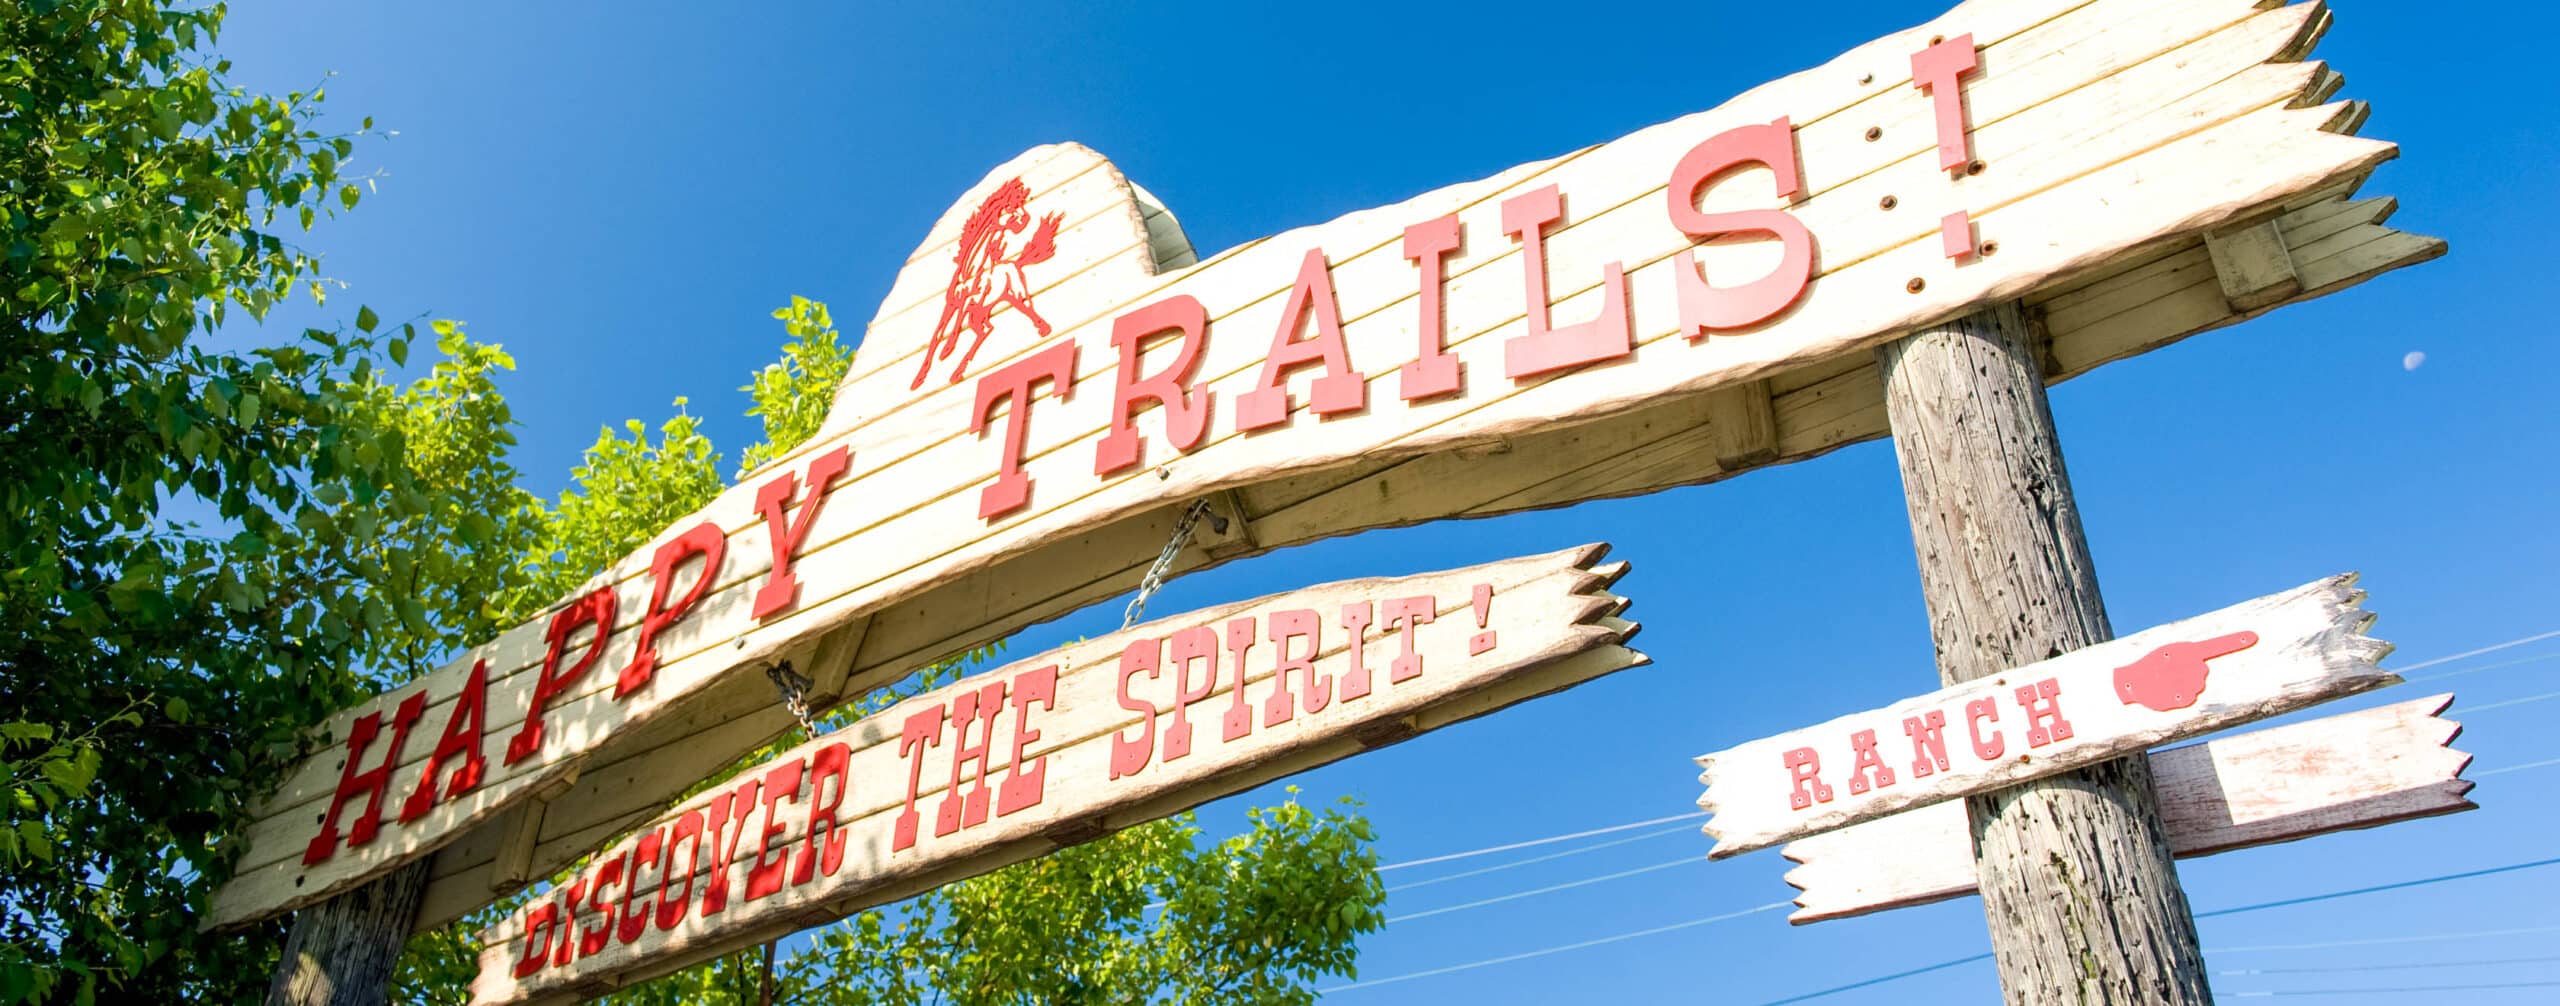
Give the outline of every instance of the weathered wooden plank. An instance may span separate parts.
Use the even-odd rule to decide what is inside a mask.
[[[1823,365],[1935,317],[2088,274],[2115,259],[2359,179],[2393,148],[2336,134],[2354,116],[2292,106],[2335,84],[2322,68],[2266,63],[2298,57],[2316,10],[2261,10],[2243,0],[1983,0],[1705,112],[1570,155],[1237,247],[1187,268],[1165,269],[1173,242],[1134,187],[1088,150],[1045,147],[997,171],[944,216],[892,291],[822,435],[590,583],[613,588],[614,624],[591,670],[551,697],[544,743],[518,763],[497,757],[521,726],[542,673],[552,613],[466,654],[416,685],[335,717],[321,734],[338,745],[296,770],[248,833],[236,878],[218,893],[209,923],[237,922],[317,900],[401,861],[443,848],[480,858],[435,871],[485,890],[494,842],[455,841],[583,765],[681,763],[695,752],[651,752],[762,708],[760,669],[850,619],[875,620],[843,690],[853,695],[947,655],[1119,590],[1154,551],[1179,501],[1231,492],[1254,510],[1252,545],[1186,558],[1183,568],[1384,524],[1563,502],[1718,476],[1660,453],[1687,436],[1667,402]],[[969,371],[978,378],[1063,344],[1079,346],[1072,398],[1039,398],[1024,441],[1023,471],[1036,481],[1027,509],[988,520],[978,515],[1017,402],[996,402],[985,436],[970,433],[976,388],[938,379],[908,393],[936,321],[967,219],[987,195],[1022,177],[1029,217],[1061,216],[1056,257],[1026,269],[1026,291],[1055,331],[1035,338],[1009,302],[991,308],[996,330]],[[1769,267],[1774,241],[1695,241],[1665,221],[1663,183],[1680,156],[1709,137],[1790,116],[1807,195],[1782,205],[1753,167],[1707,187],[1708,211],[1781,207],[1808,225],[1823,251],[1802,300],[1766,325],[1693,343],[1680,337],[1672,283],[1686,251],[1714,277],[1753,275]],[[465,680],[485,660],[487,778],[411,821],[385,820],[381,838],[306,867],[301,858],[340,783],[350,728],[424,693],[418,729],[387,776],[387,804],[416,791]],[[1134,424],[1154,452],[1141,466],[1097,476],[1094,449],[1112,423],[1113,322],[1130,310],[1177,294],[1199,299],[1216,335],[1204,337],[1192,387],[1217,399],[1208,430],[1187,454],[1166,445],[1165,409],[1149,406]],[[1280,427],[1238,434],[1234,403],[1257,382],[1300,262],[1311,248],[1325,252],[1350,360],[1367,387],[1365,411],[1308,416],[1308,371],[1293,376],[1297,405]],[[1632,359],[1523,380],[1505,379],[1505,346],[1527,335],[1523,243],[1505,236],[1503,205],[1550,183],[1564,193],[1565,217],[1545,230],[1541,262],[1558,324],[1598,315],[1604,264],[1624,263]],[[1973,33],[1984,70],[1967,84],[1974,149],[1989,169],[1951,181],[1935,167],[1929,102],[1898,69],[1932,36]],[[1403,365],[1418,358],[1420,292],[1402,231],[1454,212],[1465,239],[1443,262],[1445,344],[1468,376],[1460,393],[1407,401],[1396,394]],[[705,591],[655,639],[662,659],[646,689],[617,698],[615,670],[630,664],[656,579],[652,556],[703,522],[717,527],[725,552]],[[797,549],[798,602],[760,619],[752,601],[771,579],[773,551],[757,494],[843,448],[850,461]],[[1399,500],[1393,506],[1315,506],[1388,484],[1406,463],[1480,446],[1480,471],[1502,471],[1510,487],[1456,510]],[[1640,452],[1595,484],[1566,474],[1611,459],[1530,455],[1523,445],[1563,428],[1622,420],[1669,424],[1612,439]],[[1786,393],[1771,401],[1781,460],[1854,442],[1869,410],[1853,397],[1820,429],[1788,429]],[[629,791],[561,815],[596,786],[572,785],[544,824],[545,836],[583,833],[669,791]],[[1940,256],[1934,222],[1941,205],[1966,207],[1998,254],[1955,265]],[[1163,369],[1176,349],[1169,339],[1139,355],[1136,374]],[[1275,529],[1260,500],[1282,500],[1303,519]]]
[[[1702,805],[1714,813],[1703,829],[1717,841],[1711,856],[1721,858],[1961,796],[1984,792],[2394,683],[2397,677],[2374,666],[2390,646],[2363,634],[2371,620],[2348,573],[1897,702],[1701,756]]]
[[[2208,232],[2205,241],[2216,276],[2226,297],[2236,311],[2247,311],[2277,303],[2300,292],[2301,282],[2276,221],[2272,218],[2242,227]]]
[[[2148,755],[2160,810],[2173,851],[2178,857],[2192,857],[2476,809],[2469,795],[2474,783],[2461,778],[2472,757],[2450,747],[2462,726],[2439,716],[2454,696],[2445,694],[2157,751]],[[1800,890],[1790,922],[1805,924],[1973,895],[1976,879],[1968,824],[1962,801],[1946,801],[1790,842],[1781,853],[1797,865],[1784,878]]]
[[[941,883],[1181,809],[1273,778],[1644,661],[1622,645],[1636,627],[1614,616],[1626,602],[1604,590],[1625,564],[1597,565],[1605,546],[1588,547],[1434,574],[1333,584],[1166,618],[977,674],[802,745],[678,806],[595,858],[580,876],[487,933],[475,1001],[503,1003],[596,992],[820,918],[836,918],[923,883]],[[684,842],[673,835],[695,833],[693,859],[674,867]]]

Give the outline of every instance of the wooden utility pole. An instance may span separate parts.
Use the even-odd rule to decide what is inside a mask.
[[[1970,680],[2107,640],[2112,636],[2058,443],[2032,339],[2021,307],[2012,301],[1886,344],[1877,350],[1941,677],[1948,684]],[[2006,1001],[2012,1004],[2098,1003],[2203,1006],[2211,1002],[2193,919],[2174,870],[2146,759],[2136,755],[1968,800],[1979,884]]]
[[[379,1006],[387,1002],[399,958],[423,898],[432,858],[425,856],[355,889],[297,912],[265,1002],[267,1006]]]

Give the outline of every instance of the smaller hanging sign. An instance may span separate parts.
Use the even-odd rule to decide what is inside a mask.
[[[2449,746],[2463,727],[2439,715],[2454,699],[2443,694],[2154,752],[2149,757],[2160,814],[2173,854],[2185,858],[2472,810],[2472,782],[2461,777],[2472,756]],[[1781,854],[1798,865],[1784,878],[1800,890],[1790,922],[1804,924],[1945,900],[1975,893],[1977,874],[1964,802],[1951,800],[1790,842]]]
[[[1039,655],[929,692],[797,747],[689,799],[589,859],[575,874],[484,933],[474,1003],[508,1003],[589,995],[1167,815],[1255,785],[1646,662],[1623,644],[1637,627],[1618,617],[1627,601],[1607,592],[1626,564],[1597,565],[1607,546],[1590,546],[1433,574],[1335,583],[1161,619]]]
[[[2395,683],[2400,679],[2374,665],[2391,647],[2364,634],[2374,617],[2361,609],[2354,573],[2341,575],[1805,729],[1765,738],[1698,758],[1707,790],[1698,803],[1713,814],[1703,830],[1717,841],[1710,858],[1723,858],[1936,802],[1986,792]]]

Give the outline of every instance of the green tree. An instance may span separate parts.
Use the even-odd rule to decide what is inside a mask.
[[[315,260],[291,236],[359,202],[363,191],[341,171],[362,132],[327,136],[312,128],[322,94],[253,95],[227,82],[228,64],[209,56],[224,8],[178,9],[139,0],[29,0],[0,7],[0,409],[0,759],[12,785],[0,828],[17,839],[0,846],[0,1000],[173,1002],[254,999],[271,969],[281,923],[234,935],[196,933],[195,924],[249,804],[303,754],[307,728],[332,711],[407,674],[457,637],[484,630],[490,613],[459,602],[517,578],[520,531],[509,527],[504,401],[478,394],[505,361],[441,328],[437,339],[456,355],[418,387],[393,383],[382,366],[404,364],[419,331],[357,310],[352,328],[310,331],[251,349],[223,348],[210,333],[231,321],[230,343],[297,289],[323,294]]]

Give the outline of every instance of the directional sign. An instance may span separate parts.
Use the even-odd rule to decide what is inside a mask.
[[[494,1003],[590,994],[1171,813],[1279,777],[1645,661],[1623,645],[1636,626],[1616,617],[1626,602],[1604,591],[1626,566],[1595,566],[1606,546],[1602,545],[1422,576],[1337,583],[1163,619],[1040,655],[938,689],[800,746],[688,800],[592,858],[579,873],[486,933],[475,1002]]]
[[[262,805],[206,921],[235,924],[322,899],[415,857],[437,854],[418,925],[436,925],[563,866],[608,836],[658,812],[686,783],[777,736],[790,722],[761,671],[782,658],[817,671],[819,699],[835,701],[1130,587],[1192,502],[1208,501],[1218,518],[1172,572],[1366,528],[1529,509],[1708,481],[1885,434],[1870,347],[1983,302],[2023,298],[2039,315],[2048,376],[2054,380],[2442,253],[2443,243],[2382,228],[2391,201],[2349,197],[2394,146],[2354,137],[2363,106],[2331,101],[2341,77],[2304,58],[2328,20],[2317,4],[2266,10],[2251,0],[1979,0],[1716,107],[1602,144],[1198,258],[1169,211],[1092,150],[1042,146],[994,170],[935,223],[893,283],[819,435],[674,526],[536,619],[315,731],[315,753]]]
[[[2148,758],[2171,851],[2184,858],[2476,809],[2468,796],[2474,783],[2461,778],[2472,757],[2449,746],[2462,727],[2438,715],[2454,698],[2446,694],[2153,752]],[[1944,900],[1976,892],[1976,868],[1964,802],[1946,801],[1791,842],[1781,852],[1798,865],[1785,878],[1800,890],[1790,922],[1803,924]]]
[[[2345,574],[1896,703],[1699,757],[1714,858],[1725,857],[1949,799],[1985,792],[2394,683],[2400,679],[2374,665],[2391,647],[2363,634],[2373,617],[2361,609],[2353,574]]]

